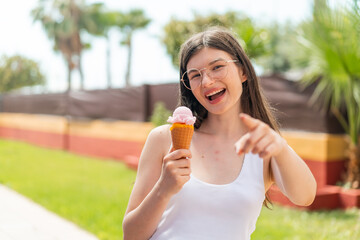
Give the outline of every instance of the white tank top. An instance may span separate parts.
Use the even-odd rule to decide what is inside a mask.
[[[182,190],[173,196],[167,206],[158,225],[157,229],[150,239],[153,240],[213,240],[248,240],[255,229],[255,225],[261,210],[263,202],[265,199],[265,190],[263,176],[263,161],[258,155],[250,154],[246,154],[242,168],[239,175],[233,182],[223,185],[209,184],[198,179],[192,175],[189,181],[183,186]]]

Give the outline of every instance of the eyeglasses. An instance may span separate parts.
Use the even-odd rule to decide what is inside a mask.
[[[210,78],[214,80],[220,80],[224,79],[227,75],[228,71],[228,63],[231,62],[238,62],[238,60],[232,60],[216,59],[212,61],[211,61],[206,68],[199,69],[193,68],[186,71],[182,76],[181,81],[187,89],[192,90],[193,90],[200,86],[202,82],[203,76],[202,71],[205,71],[206,75]]]

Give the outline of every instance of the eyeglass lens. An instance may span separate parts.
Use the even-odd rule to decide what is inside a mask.
[[[186,72],[184,74],[183,79],[188,79],[188,81],[183,81],[187,88],[192,89],[193,89],[197,88],[200,84],[203,78],[204,74],[205,74],[210,78],[214,80],[220,80],[226,77],[227,73],[227,61],[223,60],[218,60],[207,67],[203,69],[199,70],[200,69],[190,69]]]

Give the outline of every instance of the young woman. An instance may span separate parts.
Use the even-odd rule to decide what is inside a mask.
[[[124,239],[144,239],[169,240],[250,239],[268,190],[274,182],[294,204],[305,206],[310,205],[314,200],[316,189],[315,179],[304,162],[287,144],[278,132],[276,123],[262,94],[252,65],[235,37],[227,30],[220,28],[213,28],[193,36],[183,44],[180,55],[181,97],[181,105],[189,107],[197,118],[190,150],[182,149],[171,151],[171,139],[169,125],[154,128],[149,135],[140,158],[137,177],[123,222]]]

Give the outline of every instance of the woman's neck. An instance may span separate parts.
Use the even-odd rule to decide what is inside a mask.
[[[198,131],[208,134],[226,138],[238,137],[240,133],[242,136],[246,132],[246,128],[243,125],[240,119],[239,115],[241,111],[239,110],[235,111],[233,110],[219,115],[215,114],[208,113],[207,118],[203,121]]]

